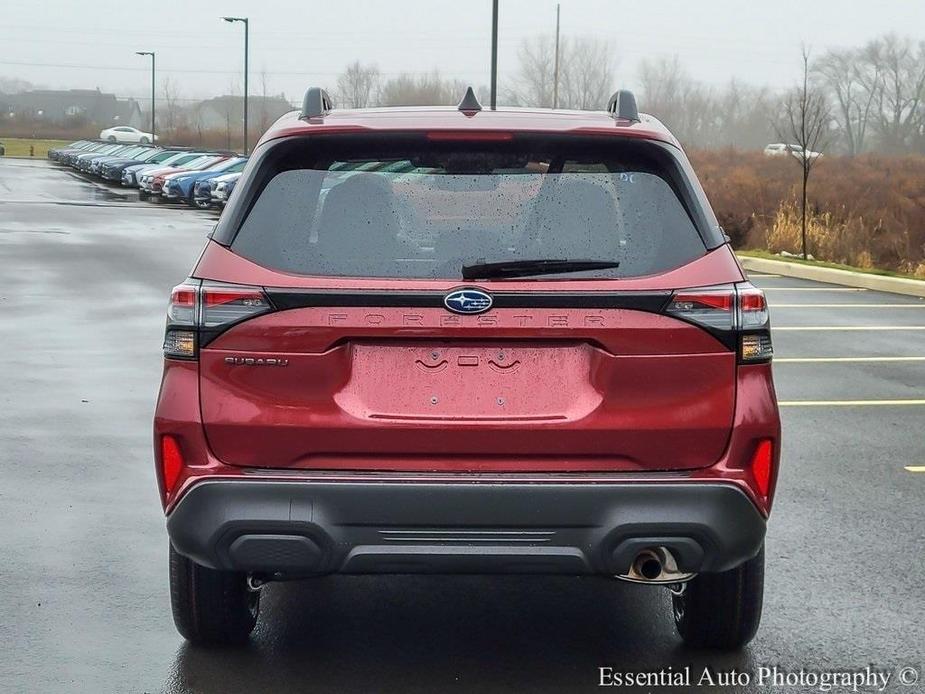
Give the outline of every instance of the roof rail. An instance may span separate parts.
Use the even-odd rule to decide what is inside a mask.
[[[464,112],[477,112],[482,110],[482,107],[472,87],[469,86],[463,98],[458,105],[458,110]]]
[[[635,96],[630,90],[617,90],[611,97],[608,103],[607,110],[615,119],[627,120],[633,122],[640,122]]]
[[[326,116],[334,107],[333,102],[330,96],[324,89],[317,87],[311,87],[306,92],[303,101],[302,109],[299,118],[304,119],[317,118]]]

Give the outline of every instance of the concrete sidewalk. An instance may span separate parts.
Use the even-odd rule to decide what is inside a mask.
[[[864,273],[804,264],[800,263],[745,256],[738,257],[745,270],[778,275],[866,289],[921,297],[925,297],[925,281]]]

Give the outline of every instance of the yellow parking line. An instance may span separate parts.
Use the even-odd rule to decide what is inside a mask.
[[[910,472],[917,473],[925,473],[925,466],[905,466],[905,469]]]
[[[840,303],[797,304],[782,304],[769,303],[769,308],[849,308],[853,309],[862,308],[886,308],[893,309],[906,308],[925,309],[925,302],[917,304],[913,303],[887,304],[867,303]]]
[[[795,358],[775,358],[774,363],[843,363],[866,362],[906,362],[925,361],[925,356],[903,356],[899,357],[817,357]]]
[[[779,401],[779,406],[784,407],[822,407],[881,406],[921,406],[925,405],[925,399],[908,399],[906,400],[859,400],[795,401]]]
[[[782,276],[775,274],[768,274],[760,273],[762,274],[752,273],[747,273],[749,278],[779,278]]]
[[[785,331],[911,331],[925,330],[925,326],[776,326],[772,328],[772,332]]]
[[[836,288],[830,287],[765,287],[761,289],[766,292],[773,291],[799,291],[822,292],[860,292],[867,291],[867,288],[845,287],[840,287]]]

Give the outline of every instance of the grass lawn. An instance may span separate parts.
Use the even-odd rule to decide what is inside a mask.
[[[782,256],[763,250],[737,250],[736,253],[741,256],[750,257],[802,264],[819,267],[838,269],[867,274],[919,280],[924,279],[912,275],[874,268],[861,268],[832,262],[812,260],[804,260],[798,257]]]
[[[8,138],[0,137],[0,142],[5,147],[5,156],[23,156],[28,157],[30,154],[30,146],[34,147],[34,158],[46,158],[48,150],[70,144],[74,140],[21,139],[23,138]]]

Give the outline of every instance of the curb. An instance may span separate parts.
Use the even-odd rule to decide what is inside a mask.
[[[813,266],[797,263],[744,256],[738,256],[741,265],[747,270],[761,272],[846,286],[907,295],[925,298],[925,281],[869,274],[831,268]]]

